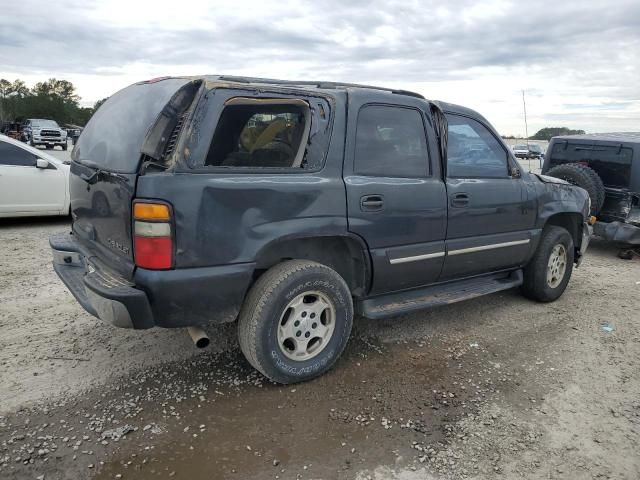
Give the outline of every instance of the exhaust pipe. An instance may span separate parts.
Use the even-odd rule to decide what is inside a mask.
[[[192,326],[187,328],[187,330],[197,348],[206,348],[210,344],[210,340],[207,334],[203,329],[199,327]]]

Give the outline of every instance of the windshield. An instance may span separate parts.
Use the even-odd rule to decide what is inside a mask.
[[[529,148],[525,145],[516,145],[514,148],[514,149],[519,150],[526,150]]]
[[[531,145],[529,145],[529,150],[535,152],[541,152],[541,150],[540,146],[533,144]]]
[[[32,125],[35,127],[60,128],[56,121],[51,120],[43,119],[34,119],[36,120],[32,120]]]

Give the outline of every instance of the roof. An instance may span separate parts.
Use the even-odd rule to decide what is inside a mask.
[[[443,111],[467,116],[481,120],[490,125],[487,119],[474,110],[458,105],[445,102],[426,99],[422,94],[415,92],[406,90],[343,82],[317,81],[301,81],[239,76],[227,75],[197,75],[195,76],[161,77],[138,83],[147,83],[160,81],[171,78],[184,78],[192,80],[202,80],[213,85],[218,84],[228,85],[232,84],[248,86],[275,87],[285,87],[309,89],[313,88],[322,91],[360,89],[409,96],[424,100],[429,103],[437,104]]]
[[[375,90],[404,95],[424,99],[424,96],[419,93],[405,90],[380,87],[362,84],[358,84],[342,82],[318,81],[298,81],[251,77],[223,75],[205,75],[193,77],[195,79],[199,78],[209,82],[234,83],[265,86],[315,88],[322,90],[345,90],[351,88],[357,88]]]
[[[576,135],[568,135],[553,137],[556,140],[585,140],[602,141],[625,142],[631,142],[636,143],[640,142],[640,132],[611,132],[609,133],[599,133]]]

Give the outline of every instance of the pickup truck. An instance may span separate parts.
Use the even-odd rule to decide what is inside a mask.
[[[44,145],[47,149],[51,149],[59,145],[63,150],[67,150],[67,132],[62,128],[54,120],[46,119],[27,119],[24,123],[22,129],[24,139],[33,147],[40,145]]]
[[[468,108],[425,99],[417,93],[342,83],[284,81],[227,76],[160,78],[134,84],[111,96],[86,125],[72,154],[70,182],[72,233],[50,237],[55,270],[87,312],[116,326],[139,329],[186,327],[199,347],[209,343],[205,329],[217,323],[238,321],[239,346],[249,362],[269,379],[283,384],[308,380],[332,368],[348,342],[354,313],[372,319],[391,317],[517,287],[530,299],[549,303],[564,293],[574,267],[582,258],[591,237],[589,197],[584,190],[559,179],[526,173],[486,119]]]

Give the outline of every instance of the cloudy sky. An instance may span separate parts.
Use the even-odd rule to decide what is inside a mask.
[[[450,0],[368,0],[262,1],[170,0],[16,0],[0,17],[0,78],[25,80],[29,85],[52,76],[73,81],[86,105],[138,80],[173,74],[235,74],[290,79],[311,79],[359,82],[418,91],[428,98],[446,100],[480,110],[503,134],[523,134],[522,89],[526,92],[530,134],[545,126],[566,126],[590,131],[640,131],[640,0],[539,0],[534,2]]]

